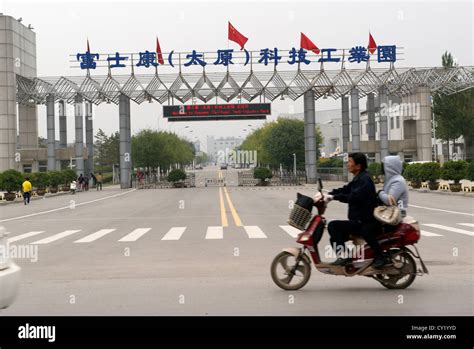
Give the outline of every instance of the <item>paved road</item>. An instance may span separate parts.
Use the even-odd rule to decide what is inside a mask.
[[[23,268],[21,291],[16,302],[0,314],[7,315],[473,315],[473,263],[474,215],[473,198],[411,192],[409,214],[418,217],[424,234],[418,246],[431,274],[417,278],[408,290],[387,290],[372,279],[336,277],[319,273],[314,269],[309,283],[302,290],[289,292],[281,290],[273,284],[269,271],[271,260],[282,248],[296,246],[286,222],[289,211],[289,201],[295,199],[297,191],[312,196],[316,189],[308,187],[246,188],[229,186],[185,189],[121,190],[113,186],[101,192],[93,191],[35,201],[28,206],[17,204],[2,207],[0,221],[11,233],[12,244],[31,254],[15,261]],[[345,218],[346,206],[332,201],[327,212],[327,219]],[[197,175],[236,178],[234,170],[214,171]],[[36,247],[38,252],[37,261],[32,261]],[[338,183],[327,183],[328,189]]]

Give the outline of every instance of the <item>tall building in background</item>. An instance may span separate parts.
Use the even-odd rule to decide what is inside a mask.
[[[27,149],[38,148],[38,131],[37,109],[35,104],[26,101],[18,106],[18,116],[19,138],[17,143],[17,113],[16,80],[17,75],[28,77],[36,77],[36,35],[32,30],[31,26],[26,26],[21,23],[22,20],[0,14],[0,172],[10,169],[22,170],[22,162],[26,163],[31,160],[29,165],[37,170],[39,164],[32,159],[22,159],[19,154],[17,148]]]
[[[207,153],[211,161],[216,162],[218,161],[219,151],[223,151],[224,153],[233,151],[234,150],[241,145],[244,139],[240,137],[213,138],[215,136],[207,136]]]

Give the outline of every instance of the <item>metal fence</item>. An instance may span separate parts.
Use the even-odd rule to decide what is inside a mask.
[[[266,185],[275,186],[289,186],[300,185],[306,183],[306,175],[305,171],[300,170],[296,171],[296,176],[293,171],[286,171],[272,170],[272,178],[268,181]],[[254,178],[253,170],[246,171],[238,171],[238,186],[255,186],[260,184],[260,180]]]
[[[341,167],[318,167],[317,170],[319,176],[322,180],[329,181],[344,181],[344,169]]]
[[[151,173],[153,174],[145,175],[141,178],[137,178],[135,175],[132,179],[132,187],[140,189],[163,188],[170,188],[174,187],[174,183],[167,181],[167,175],[163,174]],[[195,187],[195,173],[186,173],[186,179],[182,182],[184,187]]]

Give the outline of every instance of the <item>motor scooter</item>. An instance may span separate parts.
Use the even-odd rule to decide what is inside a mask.
[[[325,274],[350,277],[357,276],[363,276],[372,278],[388,289],[404,289],[410,286],[418,275],[428,274],[428,271],[415,245],[419,240],[421,235],[418,223],[413,217],[406,216],[392,231],[378,235],[378,241],[390,262],[379,269],[371,267],[374,257],[374,252],[366,243],[364,239],[356,235],[349,235],[355,247],[362,249],[361,258],[354,258],[351,263],[344,265],[333,265],[321,260],[318,246],[326,229],[326,220],[324,216],[328,203],[322,192],[323,186],[320,178],[318,182],[319,200],[313,201],[313,205],[317,210],[317,214],[310,218],[306,228],[297,236],[296,241],[304,246],[300,248],[286,248],[275,257],[271,265],[271,276],[276,285],[285,290],[297,290],[306,285],[310,278],[313,263],[317,270]],[[290,218],[289,224],[295,225]],[[418,259],[420,267],[418,268],[416,261]],[[301,206],[296,208],[301,210]]]

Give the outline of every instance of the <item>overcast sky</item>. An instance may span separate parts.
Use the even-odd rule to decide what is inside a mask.
[[[227,21],[230,20],[237,29],[249,38],[245,48],[249,50],[277,47],[284,51],[299,46],[299,32],[303,32],[320,47],[349,48],[356,45],[367,45],[369,29],[378,44],[394,44],[403,48],[403,61],[396,62],[396,66],[412,67],[439,66],[442,53],[447,50],[453,53],[459,65],[473,65],[473,1],[407,2],[359,2],[355,1],[343,2],[232,1],[172,1],[117,2],[107,1],[0,1],[0,12],[17,18],[22,16],[24,25],[32,24],[36,33],[38,76],[83,75],[83,70],[70,68],[69,55],[84,51],[88,36],[92,50],[100,53],[113,52],[137,52],[154,49],[155,36],[159,35],[162,51],[216,51],[229,45],[227,38]],[[132,133],[148,127],[172,130],[193,140],[198,137],[204,146],[206,135],[223,136],[245,136],[248,123],[258,127],[263,121],[194,122],[185,130],[186,123],[169,123],[161,117],[163,109],[159,103],[137,105],[132,102]],[[95,108],[94,129],[102,128],[107,134],[118,130],[118,106],[104,104]],[[287,113],[291,108],[296,112],[303,112],[303,102],[300,98],[295,103],[287,100],[274,102],[272,119],[280,113]],[[340,102],[328,99],[316,101],[316,108],[320,110],[339,108]],[[46,137],[45,110],[39,107],[39,135]],[[70,108],[68,142],[73,140],[73,112]],[[287,65],[280,65],[282,70],[295,69]],[[231,43],[229,47],[238,50],[238,45]],[[332,69],[338,69],[337,63]]]

